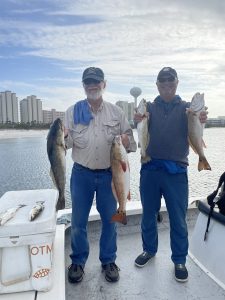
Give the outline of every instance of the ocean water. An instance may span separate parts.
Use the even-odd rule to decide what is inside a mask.
[[[50,166],[47,155],[46,146],[46,137],[44,137],[3,139],[0,140],[0,197],[8,191],[35,189],[55,188],[49,174]],[[190,197],[205,197],[213,191],[214,191],[217,185],[219,177],[225,170],[225,128],[206,128],[204,131],[204,140],[207,146],[205,153],[206,157],[212,168],[212,171],[202,171],[200,173],[197,169],[198,157],[190,148],[188,175],[189,173],[189,193]],[[129,156],[131,175],[131,200],[140,200],[139,192],[140,150],[138,149],[136,153],[130,153]],[[67,170],[66,175],[67,179],[66,188],[66,206],[71,208],[71,201],[69,187],[72,166],[73,162],[71,158],[71,150],[68,150],[66,157]],[[137,132],[134,131],[135,140],[137,140]]]

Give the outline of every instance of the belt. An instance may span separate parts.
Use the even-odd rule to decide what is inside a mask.
[[[111,167],[103,169],[91,169],[87,167],[85,167],[78,163],[74,163],[74,164],[83,169],[85,169],[89,171],[96,172],[105,172],[110,170],[111,168]]]

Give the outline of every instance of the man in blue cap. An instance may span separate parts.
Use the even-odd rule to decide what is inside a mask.
[[[185,264],[188,251],[188,233],[186,221],[186,215],[188,204],[188,183],[187,172],[189,148],[188,139],[188,125],[186,111],[190,103],[183,101],[176,93],[178,82],[178,78],[176,70],[170,67],[164,67],[158,74],[156,83],[159,94],[153,102],[148,104],[148,111],[150,115],[149,127],[150,141],[147,150],[147,155],[152,159],[148,162],[142,164],[140,175],[140,193],[143,210],[141,227],[142,233],[142,238],[143,252],[136,259],[134,264],[138,267],[143,267],[156,255],[158,248],[157,217],[161,203],[161,197],[164,196],[170,221],[170,241],[172,253],[171,258],[174,264],[175,279],[180,282],[184,282],[188,280],[188,272]],[[205,112],[200,113],[200,120],[202,123],[206,122],[207,116]],[[135,114],[134,120],[138,122],[142,120],[141,114]]]
[[[89,253],[89,245],[87,235],[87,226],[88,218],[95,194],[96,196],[96,206],[101,218],[102,229],[99,246],[100,246],[99,257],[106,280],[110,282],[115,282],[119,280],[119,269],[115,263],[117,247],[116,239],[117,235],[116,230],[116,224],[111,221],[112,215],[116,213],[117,205],[116,201],[113,195],[111,186],[112,176],[110,165],[110,154],[111,146],[115,136],[120,135],[124,146],[128,152],[136,151],[136,144],[134,140],[132,130],[122,110],[117,106],[102,99],[106,84],[103,71],[97,67],[90,67],[84,70],[82,78],[83,87],[86,95],[86,98],[69,107],[66,113],[65,128],[66,144],[68,148],[72,148],[72,158],[74,162],[70,182],[72,205],[71,236],[71,244],[72,252],[70,256],[72,261],[68,271],[68,282],[75,283],[79,282],[83,279],[84,269]]]

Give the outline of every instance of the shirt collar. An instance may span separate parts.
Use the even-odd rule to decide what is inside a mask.
[[[163,104],[166,105],[172,105],[180,103],[181,99],[182,98],[178,95],[175,95],[175,96],[172,100],[168,102],[162,99],[160,95],[156,97],[154,101],[157,103]]]

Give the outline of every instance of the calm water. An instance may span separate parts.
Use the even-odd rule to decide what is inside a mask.
[[[0,197],[7,191],[29,189],[37,189],[54,188],[53,184],[49,174],[50,165],[47,157],[46,146],[46,137],[36,137],[34,138],[28,138],[6,139],[0,140]],[[219,177],[225,170],[225,128],[207,128],[204,132],[204,139],[207,146],[205,150],[205,154],[212,168],[212,171],[204,171],[198,172],[197,168],[198,160],[197,155],[190,149],[189,162],[189,183],[190,197],[205,197],[216,188]],[[140,159],[140,152],[138,148],[136,153],[129,153],[131,173],[131,196],[132,200],[139,200],[139,181]],[[67,176],[66,193],[67,207],[71,206],[69,187],[69,183],[72,165],[71,150],[67,151]],[[136,130],[134,134],[137,139]]]

